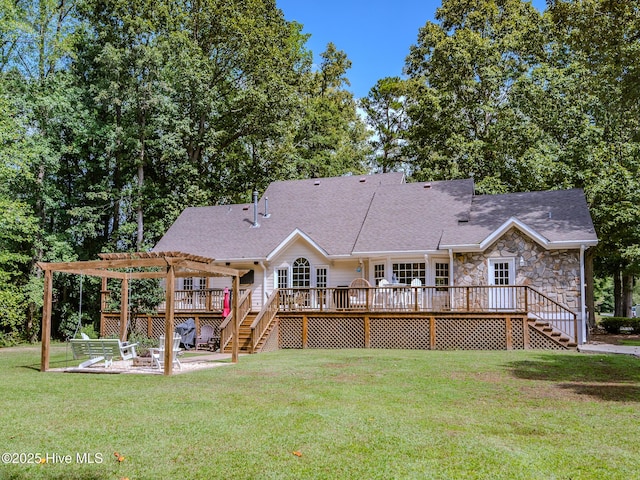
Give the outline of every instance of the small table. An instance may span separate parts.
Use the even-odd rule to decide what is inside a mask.
[[[207,350],[214,352],[220,349],[220,336],[212,336],[207,342],[206,346]]]

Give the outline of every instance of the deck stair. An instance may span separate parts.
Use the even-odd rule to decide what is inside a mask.
[[[552,323],[550,321],[539,318],[535,318],[535,316],[531,316],[528,319],[529,326],[555,343],[565,349],[572,350],[577,350],[577,344],[561,331],[553,327]]]
[[[258,312],[250,312],[246,317],[242,323],[239,328],[239,353],[251,353],[251,325],[256,316],[257,316]],[[232,353],[232,342],[229,342],[224,349],[224,353]]]

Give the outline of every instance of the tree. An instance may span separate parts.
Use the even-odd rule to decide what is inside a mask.
[[[365,159],[367,151],[365,126],[356,111],[356,103],[351,93],[344,88],[350,84],[346,74],[352,63],[343,51],[337,50],[334,44],[330,43],[321,55],[322,60],[318,71],[310,73],[302,86],[301,93],[304,102],[302,115],[297,126],[293,140],[294,150],[294,162],[291,167],[289,178],[310,178],[340,175],[346,173],[362,173],[365,169]]]
[[[615,316],[630,316],[634,278],[640,269],[640,252],[637,246],[640,241],[640,227],[637,220],[640,215],[640,142],[640,90],[638,81],[640,77],[640,20],[637,2],[614,2],[607,0],[583,0],[573,1],[555,0],[550,2],[549,13],[557,39],[566,49],[569,62],[580,65],[584,72],[583,88],[598,99],[590,110],[591,121],[601,132],[600,142],[592,146],[594,162],[592,168],[582,169],[586,178],[585,187],[600,240],[597,265],[601,272],[613,276],[615,296]],[[597,30],[597,37],[591,34]]]
[[[406,66],[406,73],[419,87],[411,91],[409,114],[411,125],[409,133],[411,151],[414,158],[413,175],[419,179],[437,179],[475,177],[478,191],[492,193],[509,191],[524,177],[520,175],[522,153],[531,142],[518,111],[513,108],[510,101],[514,88],[539,61],[543,52],[544,38],[541,28],[541,16],[530,3],[519,0],[485,0],[474,2],[463,0],[444,0],[442,5],[436,12],[437,23],[428,22],[419,31],[417,44],[411,47]]]
[[[397,77],[388,77],[379,80],[366,97],[360,100],[360,105],[366,115],[366,121],[373,134],[370,143],[373,150],[372,165],[374,169],[384,173],[392,171],[401,166],[406,160],[404,153],[406,142],[405,138],[408,127],[406,100],[408,86],[406,82]]]

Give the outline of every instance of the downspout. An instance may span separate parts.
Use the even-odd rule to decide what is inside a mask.
[[[581,289],[580,287],[581,301],[580,300],[581,308],[581,319],[580,326],[581,330],[580,341],[579,343],[582,344],[586,343],[587,322],[586,313],[586,294],[585,271],[585,252],[586,248],[584,244],[580,248],[580,281]]]
[[[262,269],[263,274],[262,289],[262,300],[260,308],[262,309],[262,308],[265,304],[268,299],[266,288],[267,284],[267,273],[266,268],[264,264],[264,261],[259,261],[259,265]]]
[[[449,287],[453,287],[454,281],[453,282],[454,276],[454,269],[453,252],[451,248],[449,250]],[[453,288],[449,288],[449,306],[450,304],[453,308],[453,297],[454,291],[453,293]]]

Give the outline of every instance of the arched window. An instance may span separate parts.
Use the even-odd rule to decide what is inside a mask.
[[[311,270],[309,261],[305,258],[302,257],[295,260],[292,267],[292,287],[296,288],[297,287],[307,288],[310,287],[310,274]]]

